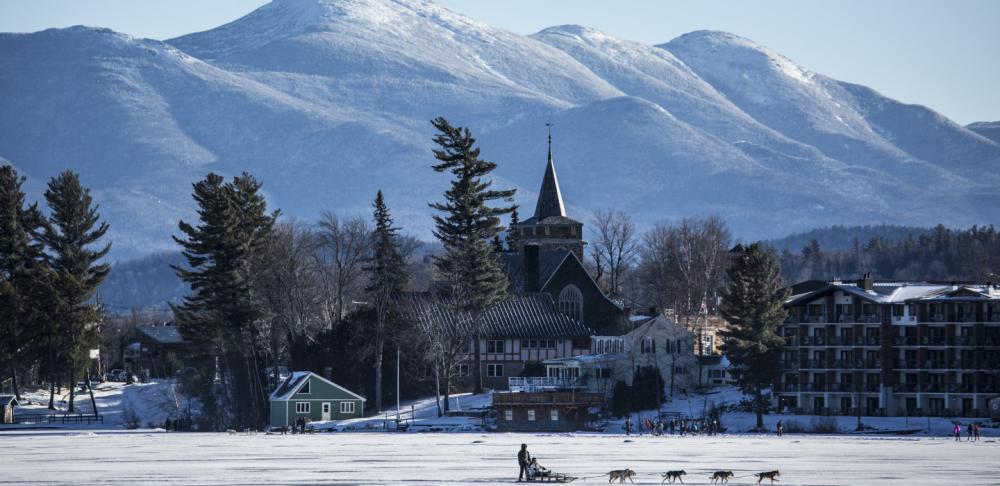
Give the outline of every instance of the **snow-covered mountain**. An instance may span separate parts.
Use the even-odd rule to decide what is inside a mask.
[[[530,208],[543,169],[546,121],[554,123],[554,149],[564,195],[574,217],[587,221],[591,210],[614,206],[631,212],[640,223],[708,214],[723,215],[742,237],[771,237],[831,223],[963,224],[996,222],[1000,199],[1000,143],[921,106],[901,104],[864,87],[827,78],[747,39],[723,32],[696,31],[659,46],[642,45],[579,26],[557,26],[527,37],[491,27],[428,2],[416,0],[278,0],[219,28],[161,42],[85,27],[0,35],[0,155],[17,165],[39,190],[47,178],[65,167],[80,171],[108,215],[119,258],[168,248],[178,219],[193,217],[189,184],[209,171],[232,174],[248,169],[264,182],[272,203],[288,215],[311,220],[323,210],[366,214],[376,189],[384,189],[398,219],[411,233],[429,236],[429,201],[439,198],[448,177],[432,172],[430,118],[441,115],[475,131],[486,157],[499,163],[498,184],[519,187],[518,201]]]
[[[974,132],[995,142],[1000,143],[1000,121],[996,121],[992,122],[977,122],[967,125],[966,128]]]

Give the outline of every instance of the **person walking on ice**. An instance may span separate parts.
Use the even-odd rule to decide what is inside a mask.
[[[956,442],[961,440],[961,426],[959,422],[955,422],[955,425],[953,431],[955,438]]]

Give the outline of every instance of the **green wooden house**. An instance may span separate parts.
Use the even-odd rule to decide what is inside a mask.
[[[341,420],[363,416],[365,398],[358,395],[312,372],[301,371],[292,373],[270,396],[270,424],[272,428],[291,427],[299,417],[304,417],[311,421]]]

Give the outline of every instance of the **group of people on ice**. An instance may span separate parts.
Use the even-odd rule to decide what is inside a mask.
[[[691,435],[715,435],[721,432],[719,424],[717,420],[708,420],[704,419],[700,420],[676,419],[665,420],[661,418],[647,418],[641,421],[641,428],[637,429],[633,426],[632,417],[627,415],[623,428],[626,434],[630,436],[634,430],[641,435],[644,431],[655,436],[661,436],[667,433],[674,435],[677,433],[682,436]]]
[[[966,426],[967,434],[967,441],[980,441],[980,424],[973,422]],[[953,432],[956,441],[961,441],[962,426],[960,422],[955,422]]]

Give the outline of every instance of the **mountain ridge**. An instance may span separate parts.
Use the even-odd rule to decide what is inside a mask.
[[[439,198],[447,178],[432,171],[430,118],[442,115],[474,131],[486,158],[498,162],[497,185],[519,188],[517,202],[530,209],[543,166],[545,123],[554,122],[556,161],[569,210],[586,222],[590,211],[615,206],[630,212],[640,225],[714,213],[727,219],[739,236],[772,237],[821,225],[949,220],[954,226],[995,222],[1000,199],[1000,144],[925,107],[900,103],[865,87],[827,78],[743,37],[717,31],[695,31],[655,47],[619,38],[579,25],[554,26],[526,36],[492,27],[423,0],[277,0],[220,27],[163,41],[134,38],[105,29],[77,27],[24,34],[0,34],[0,91],[12,94],[0,100],[0,156],[22,168],[34,188],[63,167],[80,171],[110,220],[117,258],[170,250],[177,219],[194,217],[189,185],[210,170],[231,176],[248,169],[263,181],[270,203],[292,218],[314,219],[323,209],[364,215],[376,190],[384,187],[398,219],[419,236],[428,237],[431,224],[426,203]]]

